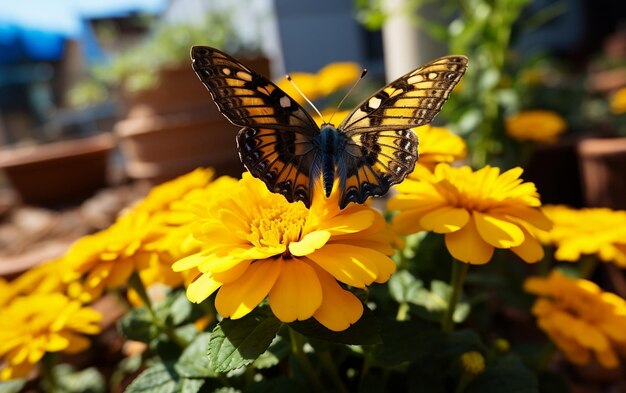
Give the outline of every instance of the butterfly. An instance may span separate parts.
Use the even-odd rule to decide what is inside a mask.
[[[384,195],[393,184],[400,183],[413,169],[418,158],[416,134],[410,129],[431,122],[464,74],[469,60],[463,55],[441,57],[401,77],[379,90],[356,107],[337,128],[331,124],[322,124],[321,128],[300,105],[272,82],[222,51],[207,46],[194,46],[191,50],[193,68],[210,93],[222,114],[233,124],[242,127],[236,138],[240,159],[251,174],[265,182],[270,191],[284,195],[289,202],[300,201],[310,208],[313,192],[320,179],[326,196],[330,196],[335,179],[339,178],[339,205],[342,210],[351,202],[364,203],[368,197]]]

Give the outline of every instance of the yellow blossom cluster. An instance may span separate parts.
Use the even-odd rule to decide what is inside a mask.
[[[547,278],[532,277],[525,281],[525,290],[539,296],[531,310],[537,318],[538,325],[550,338],[572,363],[583,365],[589,363],[593,356],[605,368],[615,368],[620,365],[618,354],[626,354],[626,301],[613,293],[603,291],[593,282],[582,279],[571,279],[554,270]]]
[[[614,93],[610,98],[609,102],[612,113],[617,114],[621,114],[626,113],[626,88],[621,88]]]
[[[506,119],[505,124],[506,131],[509,136],[520,141],[528,141],[542,143],[554,143],[560,135],[566,131],[567,125],[566,121],[558,114],[554,112],[545,110],[530,110],[523,111]]]
[[[452,163],[466,158],[467,154],[467,147],[464,139],[459,136],[446,127],[437,127],[429,125],[425,125],[412,130],[417,133],[419,144],[419,159],[417,165],[422,165],[433,171],[436,165],[440,163]]]
[[[543,207],[543,211],[554,223],[553,229],[548,232],[540,231],[536,234],[543,244],[556,246],[556,251],[554,255],[557,260],[574,262],[579,260],[582,255],[594,255],[606,262],[612,262],[621,267],[626,267],[626,211],[617,211],[606,208],[595,208],[575,209],[560,205],[549,205]]]
[[[417,167],[411,176],[397,187],[398,194],[389,200],[388,209],[400,211],[393,219],[393,226],[400,234],[409,234],[425,230],[445,234],[446,246],[453,257],[462,262],[474,264],[483,264],[490,261],[495,248],[510,249],[526,262],[535,262],[541,260],[544,254],[543,249],[534,234],[537,228],[548,230],[552,224],[539,209],[540,203],[539,196],[533,183],[524,183],[520,178],[522,168],[515,168],[501,174],[498,168],[487,166],[475,172],[468,166],[456,168],[444,163],[438,165],[432,173],[423,167]]]

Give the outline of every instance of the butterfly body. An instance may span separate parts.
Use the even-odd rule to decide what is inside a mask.
[[[201,81],[206,85],[221,113],[234,124],[242,127],[236,138],[240,159],[252,175],[264,181],[270,191],[282,194],[291,202],[301,201],[308,207],[320,179],[326,197],[330,195],[335,179],[339,179],[340,209],[352,202],[363,203],[371,196],[384,195],[393,184],[399,183],[413,170],[418,157],[417,148],[417,137],[411,128],[429,123],[439,111],[466,70],[468,59],[464,56],[448,56],[437,59],[405,75],[376,92],[353,110],[339,126],[324,124],[320,128],[300,105],[274,84],[225,53],[211,47],[195,46],[192,50],[193,67]]]

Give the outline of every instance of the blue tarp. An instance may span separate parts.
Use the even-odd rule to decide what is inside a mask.
[[[62,57],[65,40],[69,38],[81,41],[89,46],[94,44],[84,23],[85,19],[126,16],[132,13],[141,12],[156,14],[162,12],[167,4],[167,0],[24,0],[20,1],[6,1],[0,2],[0,64],[11,64],[24,61],[53,61]],[[90,53],[90,48],[86,47],[86,53]]]

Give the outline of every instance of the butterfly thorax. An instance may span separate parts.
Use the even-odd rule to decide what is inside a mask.
[[[344,151],[347,140],[344,134],[340,132],[331,124],[325,124],[321,126],[320,135],[320,146],[323,184],[326,197],[329,197],[333,186],[335,175],[336,163],[340,161],[339,155]]]

